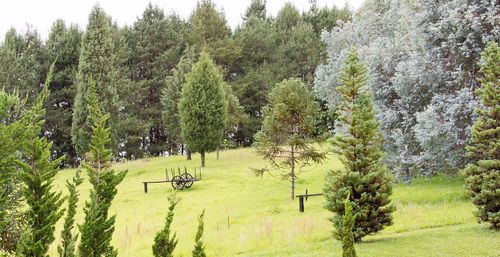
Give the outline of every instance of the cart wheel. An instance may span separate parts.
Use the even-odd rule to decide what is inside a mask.
[[[193,182],[193,176],[189,173],[186,172],[182,174],[181,177],[183,179],[184,183],[184,187],[186,188],[190,188],[192,186]]]
[[[171,184],[173,189],[176,190],[180,190],[184,189],[184,182],[181,176],[174,176],[172,179]]]

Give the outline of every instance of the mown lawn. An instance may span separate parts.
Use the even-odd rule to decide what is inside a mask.
[[[193,247],[198,214],[205,208],[205,241],[208,256],[341,256],[341,243],[331,238],[332,227],[328,219],[330,213],[324,210],[322,197],[309,198],[305,213],[298,213],[298,203],[289,199],[289,183],[267,176],[260,178],[254,176],[249,167],[262,167],[266,165],[250,148],[221,152],[221,160],[215,160],[215,154],[208,154],[207,166],[203,171],[203,181],[194,184],[192,188],[176,193],[182,199],[176,210],[173,226],[180,240],[175,252],[175,256],[189,256]],[[459,178],[436,177],[428,180],[423,179],[415,180],[409,185],[397,185],[394,191],[393,200],[397,207],[393,226],[374,236],[367,237],[357,248],[359,256],[500,256],[500,233],[488,230],[485,225],[477,224],[472,214],[473,207],[469,202],[463,188],[463,180]],[[199,167],[199,156],[194,155],[194,161],[187,162],[183,156],[154,158],[128,162],[115,165],[116,170],[129,169],[129,174],[119,187],[119,191],[111,210],[117,217],[113,243],[119,250],[119,256],[129,256],[133,257],[152,256],[151,249],[155,232],[163,227],[168,205],[167,197],[174,192],[169,184],[154,184],[149,186],[149,194],[144,194],[142,180],[161,180],[164,176],[164,169],[174,167]],[[339,167],[339,162],[332,157],[326,163],[302,170],[296,191],[301,194],[307,189],[312,193],[320,192],[327,170]],[[55,182],[58,189],[65,190],[64,181],[74,175],[75,170],[65,170],[60,172]],[[80,207],[88,196],[89,186],[88,181],[81,186]],[[50,256],[56,256],[56,244],[53,244]],[[80,209],[77,219],[80,223],[83,215]],[[56,243],[59,242],[59,226],[56,232]]]

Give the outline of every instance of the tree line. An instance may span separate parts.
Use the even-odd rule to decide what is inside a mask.
[[[29,27],[25,33],[21,34],[12,29],[7,32],[0,46],[0,84],[7,92],[15,92],[27,101],[28,106],[32,105],[50,65],[56,59],[53,79],[49,86],[51,93],[44,105],[47,122],[43,124],[42,133],[53,143],[51,154],[54,159],[63,156],[62,165],[73,165],[78,163],[86,152],[90,138],[90,124],[86,98],[89,83],[95,83],[100,104],[106,112],[110,113],[111,145],[116,157],[129,159],[189,152],[182,140],[178,103],[185,75],[199,58],[202,51],[206,52],[216,64],[224,82],[223,86],[229,113],[221,147],[248,146],[253,143],[253,135],[260,129],[262,122],[262,108],[267,102],[266,96],[276,83],[290,77],[300,78],[311,88],[316,67],[326,59],[326,49],[320,38],[322,30],[331,30],[341,21],[350,21],[352,12],[347,8],[319,7],[313,3],[308,11],[301,12],[290,3],[285,4],[274,18],[266,12],[265,1],[253,0],[244,13],[242,24],[231,30],[222,11],[210,0],[201,0],[197,5],[187,20],[174,13],[166,15],[159,7],[149,4],[135,22],[129,26],[118,26],[102,8],[96,4],[89,15],[87,27],[83,30],[74,24],[68,25],[62,20],[54,21],[46,41],[42,41],[36,29]],[[317,129],[323,132],[330,128],[331,116],[323,118]]]

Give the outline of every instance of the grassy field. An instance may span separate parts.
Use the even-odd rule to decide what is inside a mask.
[[[173,226],[180,240],[175,252],[175,256],[189,256],[193,247],[198,214],[206,208],[204,237],[208,256],[293,256],[341,256],[341,243],[330,238],[332,227],[327,218],[331,215],[323,207],[323,197],[310,198],[305,207],[305,213],[298,213],[298,200],[289,200],[289,183],[266,176],[257,179],[250,171],[249,167],[262,167],[266,164],[248,148],[221,152],[221,160],[215,160],[215,154],[208,154],[207,166],[203,171],[203,181],[194,184],[192,188],[176,193],[182,199],[176,210]],[[472,214],[473,208],[464,192],[462,180],[437,177],[429,180],[415,180],[411,185],[397,185],[394,191],[393,200],[397,207],[393,226],[374,236],[367,237],[357,248],[359,256],[500,256],[500,234],[476,223]],[[193,161],[188,162],[181,156],[146,159],[114,165],[117,170],[128,169],[129,173],[120,188],[110,213],[117,213],[116,228],[112,244],[119,249],[119,256],[129,256],[133,257],[152,256],[151,247],[155,233],[163,227],[168,205],[167,197],[174,192],[169,184],[154,184],[149,186],[149,193],[145,195],[141,181],[163,179],[165,168],[178,167],[199,168],[199,156],[195,155]],[[339,167],[339,162],[331,157],[325,164],[301,171],[297,192],[302,193],[307,189],[312,193],[320,192],[327,170]],[[57,188],[65,192],[64,181],[72,177],[75,170],[62,170],[55,181]],[[88,196],[89,186],[87,181],[80,188],[81,196],[80,207]],[[55,243],[49,255],[56,256]],[[77,219],[81,222],[83,213],[80,209]],[[61,224],[59,224],[56,237],[58,243]]]

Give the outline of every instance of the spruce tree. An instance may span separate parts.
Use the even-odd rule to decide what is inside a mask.
[[[173,221],[174,214],[174,210],[179,201],[180,200],[173,195],[169,197],[169,203],[170,203],[165,225],[163,229],[156,234],[154,240],[154,244],[152,247],[154,257],[173,257],[173,252],[176,246],[177,246],[178,240],[175,232],[171,237],[171,225]]]
[[[205,212],[205,210],[204,209],[198,218],[199,223],[195,239],[195,246],[193,251],[192,252],[193,257],[206,257],[205,250],[205,246],[202,239],[204,230],[204,224],[203,220]]]
[[[383,153],[381,149],[382,139],[379,129],[379,122],[375,119],[376,113],[372,97],[367,86],[367,67],[360,62],[357,52],[354,48],[349,53],[345,62],[340,78],[342,85],[337,89],[343,100],[338,108],[340,124],[342,128],[333,141],[334,153],[338,154],[344,168],[330,171],[327,176],[324,191],[327,200],[325,208],[335,214],[331,219],[336,228],[338,239],[342,240],[341,219],[345,212],[344,201],[349,194],[353,207],[353,211],[356,215],[354,234],[355,241],[359,242],[364,236],[375,233],[392,224],[392,213],[396,209],[390,202],[390,197],[392,193],[392,180],[385,167],[380,163]]]
[[[84,211],[84,222],[79,227],[81,235],[81,240],[79,248],[79,256],[117,256],[118,252],[111,245],[111,241],[114,230],[114,225],[116,216],[109,217],[109,209],[113,200],[117,193],[117,186],[122,182],[126,175],[127,171],[116,172],[111,168],[112,152],[109,148],[111,133],[107,122],[110,114],[103,114],[99,104],[94,82],[89,84],[86,101],[89,107],[90,120],[92,124],[92,135],[86,159],[82,165],[89,177],[89,181],[92,186],[90,193],[90,199],[85,202]]]
[[[201,156],[201,166],[205,168],[205,156],[206,152],[215,150],[221,143],[227,118],[227,104],[223,87],[223,80],[217,68],[210,58],[207,53],[202,53],[198,62],[194,64],[191,72],[186,75],[186,82],[183,87],[178,107],[180,115],[182,136],[183,140],[191,151],[200,152]]]
[[[479,222],[486,222],[490,224],[491,228],[500,229],[500,126],[500,48],[497,42],[491,42],[484,51],[481,56],[480,69],[483,75],[481,82],[481,87],[476,90],[476,94],[480,97],[482,103],[481,107],[476,110],[478,117],[473,126],[472,131],[472,142],[467,148],[467,154],[472,160],[467,166],[465,170],[466,177],[466,187],[473,203],[476,207],[475,215]]]
[[[65,217],[63,229],[61,233],[61,242],[57,249],[60,257],[76,257],[75,246],[78,236],[77,234],[73,234],[72,229],[73,231],[75,221],[75,217],[78,200],[78,192],[77,187],[84,181],[80,176],[81,170],[77,170],[76,174],[71,181],[66,181],[66,186],[68,190],[69,194],[67,199],[68,203],[67,204],[66,217]]]
[[[119,79],[116,65],[115,50],[113,35],[114,31],[110,23],[110,19],[106,14],[102,8],[97,5],[93,7],[89,17],[88,25],[82,40],[78,67],[76,95],[74,102],[72,126],[71,132],[72,140],[78,155],[81,159],[88,150],[92,129],[92,124],[89,118],[89,109],[87,100],[88,88],[92,79],[96,84],[96,88],[99,101],[101,108],[106,112],[110,114],[111,146],[113,150],[116,150],[117,144],[115,125],[118,118],[119,102],[116,83]]]
[[[27,117],[32,122],[25,129],[32,132],[31,137],[23,144],[22,149],[24,162],[18,162],[22,169],[20,176],[23,186],[23,195],[28,207],[26,214],[28,227],[20,239],[16,252],[17,256],[38,257],[46,256],[50,245],[54,240],[55,224],[63,214],[61,207],[64,200],[61,196],[61,192],[54,192],[52,183],[61,163],[62,158],[51,160],[51,149],[52,145],[46,138],[37,136],[39,135],[43,122],[42,117],[46,111],[43,108],[43,104],[48,95],[48,88],[52,75],[54,66],[52,65],[46,80],[44,88],[37,98],[34,107]]]
[[[343,257],[357,257],[354,244],[354,237],[353,232],[355,220],[355,216],[352,210],[352,206],[350,202],[350,198],[349,194],[344,202],[345,213],[342,219],[342,241]]]
[[[181,96],[182,88],[186,81],[185,75],[189,73],[195,60],[195,54],[192,48],[187,48],[176,67],[173,70],[171,76],[167,77],[166,82],[166,86],[162,92],[162,96],[161,100],[162,104],[162,116],[165,132],[170,141],[170,147],[169,154],[176,154],[180,148],[184,150],[182,146],[183,144],[180,125],[180,116],[178,106],[179,100]]]

